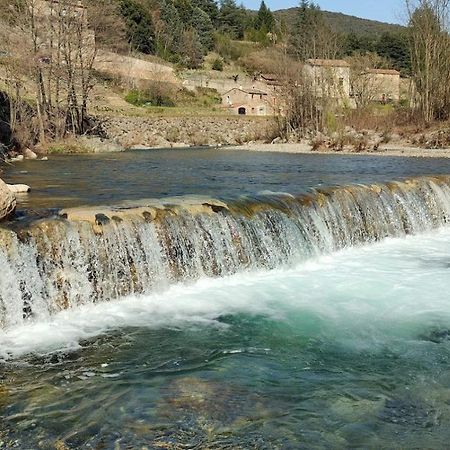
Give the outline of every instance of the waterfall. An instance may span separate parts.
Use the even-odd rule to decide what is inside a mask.
[[[138,204],[106,208],[80,208],[61,211],[57,216],[0,229],[0,328],[12,328],[31,320],[44,320],[61,310],[85,304],[115,299],[134,293],[138,294],[164,289],[173,283],[207,277],[221,277],[245,270],[270,269],[348,247],[430,230],[446,224],[450,218],[450,176],[417,178],[400,182],[366,186],[352,186],[320,190],[296,197],[286,194],[274,194],[242,199],[227,203],[218,201],[186,198],[175,201],[143,201]]]

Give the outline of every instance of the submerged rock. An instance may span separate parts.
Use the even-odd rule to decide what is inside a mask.
[[[437,412],[432,407],[414,399],[392,398],[394,399],[387,399],[383,410],[380,415],[380,419],[386,422],[399,425],[413,425],[417,427],[428,428],[432,427],[438,423]]]
[[[450,340],[450,330],[448,329],[435,329],[426,334],[421,335],[420,338],[421,340],[428,341],[435,343],[442,343],[442,342]]]

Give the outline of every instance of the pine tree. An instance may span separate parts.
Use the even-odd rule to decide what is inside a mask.
[[[206,52],[212,50],[214,43],[214,27],[212,22],[209,16],[206,12],[196,6],[193,11],[192,24],[193,27],[196,31],[200,42],[204,51]]]
[[[204,11],[209,17],[213,25],[217,23],[219,12],[219,8],[217,2],[214,0],[192,0],[193,7],[197,7]]]
[[[376,45],[376,50],[379,55],[391,61],[392,65],[397,69],[405,73],[410,73],[411,69],[411,58],[408,37],[406,33],[395,33],[385,32],[380,37]]]
[[[194,7],[191,1],[192,0],[174,0],[174,5],[176,8],[181,21],[186,28],[190,26],[192,22],[194,11]]]
[[[133,48],[143,53],[150,54],[154,53],[155,49],[155,38],[152,20],[147,11],[139,4],[131,0],[121,0],[120,5],[120,12],[124,19],[127,29],[126,33],[128,41]]]
[[[254,22],[254,28],[259,31],[262,31],[266,33],[272,32],[275,26],[275,20],[272,13],[263,0],[261,3],[260,8]]]
[[[171,59],[175,61],[178,59],[177,55],[181,46],[183,26],[177,10],[172,0],[160,0],[160,20],[163,26],[158,41],[158,50],[160,55],[164,58]]]
[[[335,58],[338,51],[337,38],[325,21],[320,7],[312,2],[302,0],[297,15],[295,27],[294,31],[291,37],[291,49],[302,61],[312,58]]]
[[[221,2],[218,21],[221,31],[225,32],[235,38],[239,38],[243,37],[245,25],[244,26],[245,17],[241,8],[236,5],[235,0],[222,0]]]

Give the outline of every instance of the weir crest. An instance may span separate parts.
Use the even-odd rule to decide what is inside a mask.
[[[117,299],[130,294],[140,294],[163,289],[176,282],[230,275],[243,270],[269,269],[302,261],[314,256],[333,252],[344,248],[378,241],[384,238],[425,232],[447,224],[450,219],[450,176],[420,178],[397,182],[367,186],[352,186],[320,190],[296,197],[280,194],[267,195],[225,203],[221,201],[183,198],[177,201],[147,201],[107,208],[78,208],[61,211],[57,216],[0,229],[0,328],[11,329],[30,320],[44,320],[61,310],[85,304]]]

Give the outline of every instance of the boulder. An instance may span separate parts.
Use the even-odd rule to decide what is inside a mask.
[[[10,190],[12,192],[15,194],[18,193],[26,193],[30,191],[31,190],[30,186],[23,184],[18,184],[10,185],[12,184],[7,184],[7,186]]]
[[[37,154],[30,149],[28,148],[26,148],[23,152],[23,157],[24,155],[25,159],[37,159]]]
[[[80,144],[90,153],[106,153],[122,152],[126,149],[115,140],[113,139],[104,139],[99,137],[91,136],[82,136],[77,139],[79,144]]]
[[[0,220],[9,217],[15,211],[16,205],[16,199],[14,193],[8,188],[7,184],[0,180]]]

